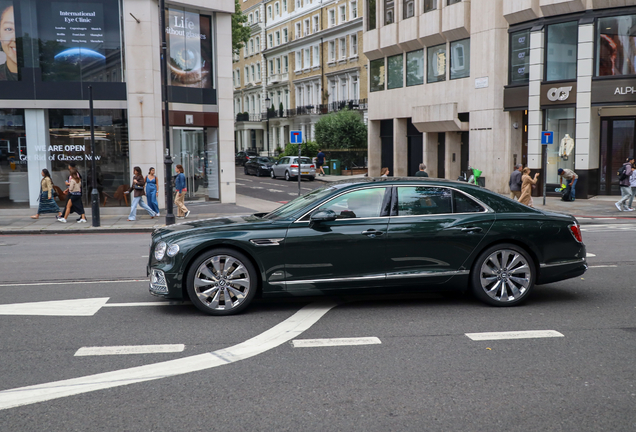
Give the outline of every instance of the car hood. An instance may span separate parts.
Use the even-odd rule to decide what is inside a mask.
[[[218,217],[206,219],[193,220],[159,228],[153,232],[153,237],[158,236],[162,236],[190,231],[225,229],[241,229],[252,228],[259,224],[264,225],[271,225],[273,221],[259,217],[264,214],[252,214],[248,215],[235,215]]]

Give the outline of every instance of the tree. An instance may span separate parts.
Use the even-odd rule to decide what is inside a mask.
[[[235,12],[232,16],[232,47],[233,53],[238,55],[241,48],[243,48],[248,41],[251,33],[250,27],[245,25],[248,20],[247,16],[242,11],[240,5],[239,0],[235,0]]]
[[[301,155],[311,158],[316,157],[317,154],[320,147],[315,141],[306,141],[301,146]],[[287,143],[285,147],[284,156],[298,156],[298,144]]]
[[[344,150],[336,152],[330,156],[341,159],[343,167],[350,167],[354,165],[362,165],[367,152],[367,128],[358,112],[346,109],[322,117],[316,124],[315,129],[315,133],[316,139],[320,147],[328,149]]]

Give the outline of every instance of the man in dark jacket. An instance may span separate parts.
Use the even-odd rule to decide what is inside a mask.
[[[420,163],[422,164],[419,164],[419,171],[415,173],[415,176],[422,177],[429,177],[428,173],[424,170],[426,170],[426,166],[424,163]]]
[[[522,178],[522,174],[523,164],[517,164],[513,172],[510,177],[509,183],[509,187],[511,192],[511,199],[516,199],[518,200],[521,195]]]
[[[619,183],[622,197],[615,205],[619,211],[633,211],[634,209],[628,207],[627,203],[632,195],[630,184],[630,178],[632,171],[632,166],[634,163],[634,157],[630,156],[622,166],[620,171],[623,171],[623,177],[622,181],[619,174]]]

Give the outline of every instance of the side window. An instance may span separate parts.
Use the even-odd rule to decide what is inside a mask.
[[[456,192],[454,195],[455,213],[465,213],[482,212],[486,210],[483,207],[473,200],[465,195],[461,193]]]
[[[398,187],[398,216],[424,215],[445,214],[452,213],[452,208],[451,204],[452,194],[451,190],[445,188],[433,187]]]
[[[385,194],[386,188],[370,188],[350,192],[342,195],[330,201],[319,208],[322,210],[333,210],[336,214],[338,219],[365,218],[380,217],[381,213],[382,205]]]

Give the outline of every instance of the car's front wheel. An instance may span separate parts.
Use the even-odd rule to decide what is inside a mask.
[[[290,181],[291,179],[291,177],[288,170],[287,172],[286,170],[285,175],[285,179],[286,181]]]
[[[187,277],[187,289],[190,299],[197,308],[210,315],[229,315],[239,313],[247,307],[255,295],[257,287],[257,276],[255,268],[244,254],[230,249],[219,248],[205,253],[196,259],[189,271]]]
[[[245,175],[249,175],[248,169],[247,166],[244,166],[244,173]]]
[[[498,244],[487,249],[479,256],[474,265],[471,274],[471,282],[473,293],[482,301],[493,306],[511,306],[516,305],[524,301],[533,289],[536,277],[536,271],[534,263],[526,251],[513,244]]]
[[[276,179],[276,176],[273,169],[270,172],[270,176],[272,179]]]

